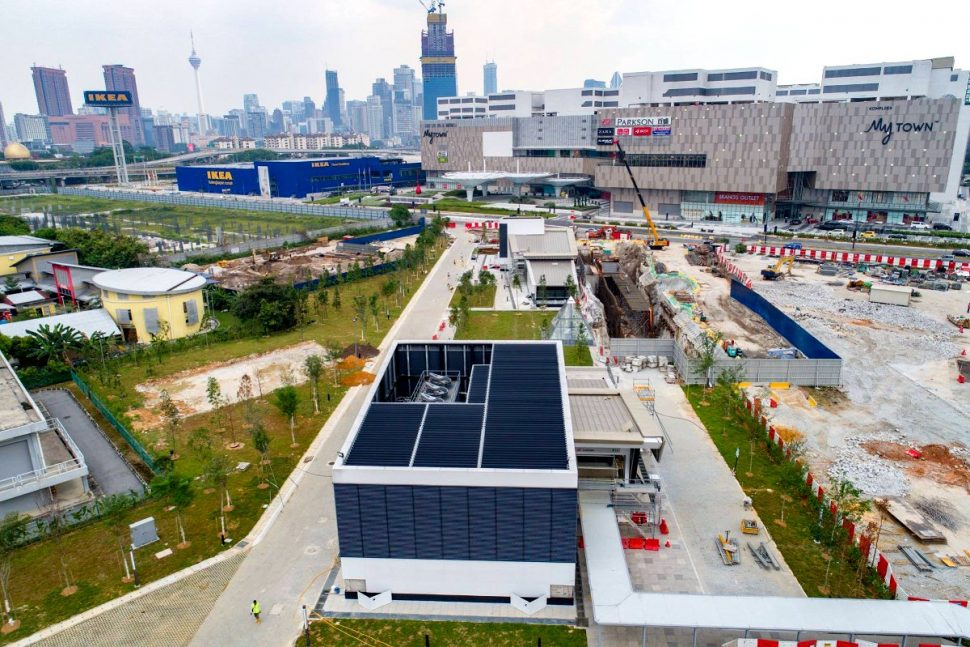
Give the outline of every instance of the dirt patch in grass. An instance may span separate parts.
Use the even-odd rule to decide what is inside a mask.
[[[226,361],[212,363],[137,385],[135,389],[143,396],[144,406],[129,411],[136,430],[154,429],[163,425],[164,421],[157,410],[162,391],[166,390],[182,414],[186,417],[212,410],[206,396],[208,379],[212,377],[216,379],[224,396],[235,402],[240,382],[244,375],[249,375],[252,381],[253,397],[259,397],[283,385],[288,378],[292,384],[301,384],[307,380],[302,368],[305,358],[313,354],[324,355],[324,349],[315,342],[304,342],[293,346]]]

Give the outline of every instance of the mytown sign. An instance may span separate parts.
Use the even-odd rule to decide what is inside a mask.
[[[924,132],[929,133],[933,132],[934,128],[939,122],[938,120],[933,122],[896,122],[880,117],[871,121],[870,125],[866,129],[863,133],[875,132],[879,132],[883,134],[881,141],[882,145],[887,145],[891,141],[893,134],[897,132],[904,133],[919,133]]]

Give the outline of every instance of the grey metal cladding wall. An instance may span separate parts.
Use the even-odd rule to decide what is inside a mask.
[[[593,126],[595,117],[591,115],[577,116],[536,117],[515,119],[514,128],[514,146],[520,148],[542,148],[551,147],[574,148],[580,146],[593,146],[595,142],[595,134]]]
[[[340,551],[342,557],[571,563],[575,561],[577,498],[575,489],[439,487],[427,486],[392,486],[341,484],[334,484]]]
[[[953,97],[934,99],[843,103],[799,104],[795,106],[790,143],[789,171],[815,172],[815,189],[854,189],[888,191],[936,192],[945,190],[961,102]]]
[[[674,343],[674,339],[632,338],[611,338],[609,344],[611,355],[615,357],[623,357],[633,355],[661,355],[669,357],[673,354]]]

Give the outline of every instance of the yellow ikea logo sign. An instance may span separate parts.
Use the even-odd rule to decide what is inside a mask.
[[[329,167],[331,163],[327,162],[312,162],[311,164],[311,168]]]
[[[121,107],[133,105],[133,99],[131,93],[124,91],[84,91],[85,104],[93,106],[110,107]]]
[[[232,181],[232,176],[230,171],[206,171],[207,179],[211,180],[215,180]]]

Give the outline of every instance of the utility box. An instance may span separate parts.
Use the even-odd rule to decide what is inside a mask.
[[[150,517],[130,524],[129,528],[131,536],[131,545],[134,550],[159,540],[156,528],[154,517]]]
[[[895,305],[909,306],[911,297],[912,290],[908,287],[889,285],[881,285],[873,284],[870,289],[870,302]]]

